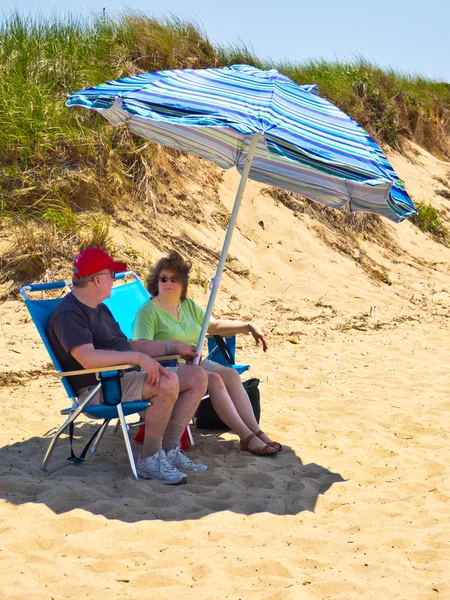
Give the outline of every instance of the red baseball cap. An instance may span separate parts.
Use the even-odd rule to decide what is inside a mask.
[[[75,277],[83,277],[96,274],[105,269],[117,273],[126,271],[127,267],[125,263],[115,261],[105,252],[99,248],[87,248],[78,255],[74,260],[72,269]]]

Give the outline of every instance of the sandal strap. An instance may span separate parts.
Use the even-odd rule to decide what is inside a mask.
[[[256,435],[252,433],[245,439],[240,441],[240,446],[241,450],[249,452],[255,455],[265,456],[272,455],[277,453],[276,449],[269,445],[265,444],[252,450],[249,449],[249,444],[251,440],[257,437]]]
[[[240,448],[245,451],[249,450],[248,449],[249,444],[252,439],[256,437],[255,434],[252,433],[244,439],[240,441]]]
[[[278,452],[282,451],[282,449],[283,449],[281,444],[277,442],[271,441],[272,442],[267,442],[267,445],[276,448]],[[260,430],[256,432],[255,435],[256,436],[261,439],[263,435],[267,435],[261,430]]]
[[[252,454],[263,456],[267,456],[277,454],[277,450],[273,447],[267,444],[265,444],[261,447],[257,448],[253,450],[249,450],[249,452],[254,453]]]

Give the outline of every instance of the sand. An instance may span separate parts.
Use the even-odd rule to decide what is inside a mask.
[[[109,430],[96,454],[79,467],[68,463],[68,439],[60,440],[45,474],[39,469],[50,432],[62,422],[59,410],[69,404],[60,383],[53,378],[44,349],[21,301],[9,300],[0,305],[0,474],[0,569],[2,580],[0,599],[182,598],[277,599],[409,599],[450,598],[449,408],[448,371],[450,280],[450,251],[408,223],[388,227],[400,251],[394,256],[388,249],[366,242],[363,248],[388,272],[391,286],[371,278],[356,261],[329,248],[310,217],[293,218],[292,213],[261,192],[261,185],[248,184],[231,252],[237,266],[249,270],[249,275],[226,275],[215,314],[259,321],[271,345],[267,354],[254,347],[249,336],[239,337],[238,358],[251,362],[250,375],[261,379],[262,427],[286,449],[274,458],[261,458],[239,451],[235,435],[193,429],[196,445],[189,455],[208,463],[209,472],[190,474],[187,486],[174,488],[131,479],[121,436]],[[435,193],[441,185],[436,178],[448,177],[450,165],[412,146],[413,162],[392,154],[392,162],[416,200],[426,198],[442,208],[446,201]],[[201,226],[194,229],[186,222],[179,226],[204,245],[215,249],[224,232]],[[225,207],[230,208],[237,175],[225,173],[220,191]],[[94,423],[86,419],[77,429],[77,448],[94,431]],[[206,302],[206,291],[199,285],[192,290],[199,303]],[[202,266],[205,276],[212,275],[213,267]]]

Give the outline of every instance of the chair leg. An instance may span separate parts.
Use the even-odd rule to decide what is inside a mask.
[[[56,443],[61,435],[77,417],[78,417],[94,395],[98,390],[101,384],[99,383],[88,395],[83,402],[78,405],[77,407],[69,416],[56,432],[51,441],[48,447],[46,452],[41,466],[41,470],[45,471],[49,460],[56,444]]]
[[[48,447],[46,452],[41,466],[41,470],[45,472],[49,460],[56,444],[60,436],[69,426],[71,422],[73,422],[80,412],[74,411],[57,431],[53,437]]]
[[[188,435],[189,439],[189,444],[190,442],[191,447],[195,446],[195,444],[191,429],[189,423],[187,426]]]
[[[127,425],[123,411],[122,405],[120,402],[117,406],[118,415],[122,430],[126,447],[131,469],[133,474],[134,479],[138,480],[138,477],[136,467],[129,437]]]
[[[105,433],[111,419],[107,419],[109,420],[105,421],[94,440],[90,450],[91,453],[95,453]]]
[[[138,427],[144,423],[145,423],[145,420],[141,418],[138,422],[132,423],[127,423],[127,427],[129,431],[133,428]],[[120,422],[118,419],[113,429],[113,433],[116,434],[120,427]],[[151,406],[150,402],[148,406]]]
[[[146,422],[145,421],[145,420],[141,418],[139,421],[131,423],[127,423],[127,426],[129,431],[132,429],[139,427]]]

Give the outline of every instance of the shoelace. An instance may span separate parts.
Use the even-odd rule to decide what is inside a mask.
[[[178,471],[170,462],[167,458],[165,454],[161,450],[160,455],[160,459],[158,465],[159,474],[161,474],[161,471],[164,470],[164,472],[174,472]]]
[[[195,464],[186,454],[182,453],[183,454],[179,453],[181,454],[181,458],[180,459],[182,463],[187,464],[191,466],[195,466]]]
[[[194,469],[197,465],[182,451],[180,447],[178,447],[174,458],[179,460],[181,464],[181,468],[184,466],[194,467]]]

